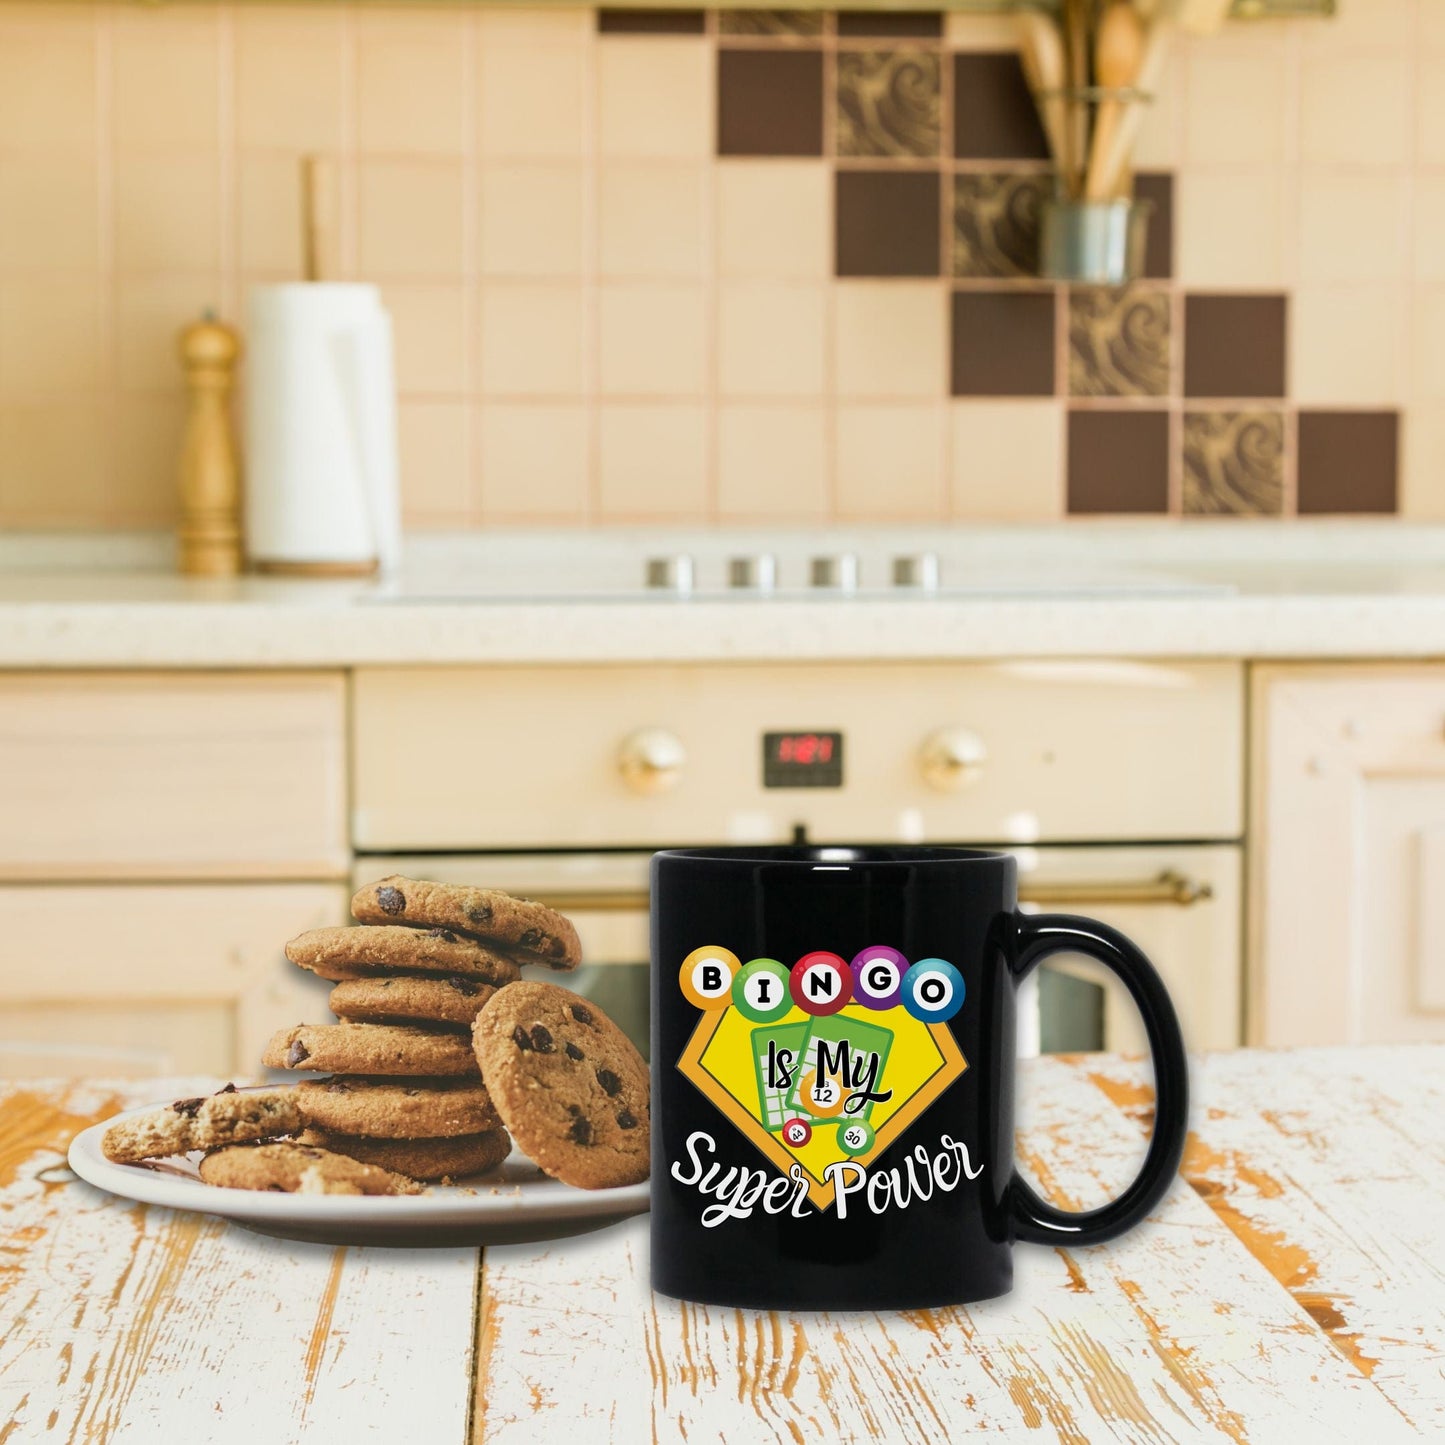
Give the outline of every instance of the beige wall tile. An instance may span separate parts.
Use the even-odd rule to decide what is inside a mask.
[[[233,14],[236,63],[236,125],[240,145],[298,150],[334,151],[342,144],[343,90],[347,54],[345,40],[347,13],[342,7],[309,5],[237,6]]]
[[[117,158],[114,169],[115,254],[117,267],[124,271],[214,271],[220,264],[220,175],[212,159],[200,156],[174,156],[124,155]]]
[[[1018,25],[1012,15],[984,13],[950,12],[944,16],[945,38],[949,47],[964,50],[992,52],[1018,49]]]
[[[464,9],[361,9],[357,11],[357,132],[360,149],[374,153],[459,155],[466,149],[470,81],[471,39],[470,14]]]
[[[542,276],[573,277],[581,275],[584,264],[584,174],[580,166],[494,165],[482,169],[480,183],[480,261],[484,276]]]
[[[1263,287],[1283,285],[1286,280],[1284,199],[1278,171],[1189,171],[1176,175],[1175,204],[1176,251],[1179,280],[1185,285]]]
[[[466,401],[403,398],[398,407],[398,440],[403,516],[405,525],[427,527],[465,527],[475,522],[470,447],[470,408]]]
[[[170,394],[130,397],[116,407],[114,472],[109,495],[109,516],[120,526],[152,527],[173,525],[179,508],[177,474],[186,407],[185,396],[179,388]]]
[[[707,416],[704,407],[688,404],[650,404],[604,403],[599,410],[599,491],[602,520],[701,521],[708,511]]]
[[[464,271],[463,175],[460,161],[366,158],[359,163],[359,253],[361,272],[366,279],[389,277],[424,279],[455,279]]]
[[[608,162],[601,166],[598,180],[599,266],[603,277],[656,278],[693,278],[702,275],[705,239],[705,188],[709,177],[704,167],[694,164]]]
[[[941,398],[947,393],[948,293],[936,283],[929,281],[842,281],[836,287],[834,308],[834,378],[839,396],[886,398]]]
[[[471,335],[467,290],[462,285],[389,283],[382,288],[383,301],[393,321],[397,388],[402,392],[454,395],[466,394],[469,384],[468,357]]]
[[[1300,192],[1299,277],[1304,283],[1339,282],[1382,282],[1404,276],[1408,188],[1402,176],[1308,171],[1302,177]]]
[[[0,515],[8,525],[27,527],[95,526],[107,511],[105,455],[110,448],[110,419],[102,404],[87,398],[69,398],[64,401],[24,405],[0,405]]]
[[[1430,49],[1445,50],[1445,9],[1426,0],[1416,0],[1417,18],[1417,43],[1421,46]]]
[[[1410,323],[1413,340],[1412,370],[1409,389],[1412,400],[1422,400],[1434,403],[1445,402],[1445,288],[1416,288],[1412,298]]]
[[[1322,23],[1302,23],[1297,26],[1299,44],[1306,54],[1352,55],[1369,50],[1403,49],[1411,43],[1418,12],[1433,9],[1433,0],[1338,0],[1334,15]],[[1277,28],[1287,32],[1294,27],[1281,23]]]
[[[1445,165],[1445,50],[1424,54],[1419,58],[1415,92],[1415,138],[1418,163],[1435,166]]]
[[[1360,54],[1304,58],[1301,81],[1300,153],[1306,164],[1347,164],[1357,166],[1398,166],[1405,157],[1410,137],[1410,69],[1405,53],[1393,55]]]
[[[821,161],[724,160],[716,166],[718,242],[717,259],[719,275],[734,277],[822,279],[832,273],[832,206],[829,167]]]
[[[702,38],[609,37],[597,44],[598,142],[601,155],[620,158],[651,157],[702,158],[711,154],[713,143],[713,51]]]
[[[823,394],[826,378],[827,292],[820,286],[781,282],[723,282],[718,288],[718,386],[723,396],[762,397],[815,397]]]
[[[105,307],[106,299],[98,276],[41,275],[0,282],[0,397],[11,400],[53,393],[73,395],[109,383]]]
[[[577,7],[489,6],[478,10],[477,19],[483,47],[495,43],[537,45],[576,43],[593,39],[596,23],[594,9]]]
[[[1352,287],[1339,289],[1313,288],[1300,290],[1291,298],[1290,379],[1291,395],[1302,404],[1387,405],[1402,402],[1406,391],[1405,292],[1386,287]]]
[[[58,165],[50,158],[0,155],[0,268],[95,268],[99,260],[99,184],[94,166],[87,160]]]
[[[213,152],[219,144],[221,109],[219,81],[222,55],[220,11],[214,8],[120,8],[115,13],[111,50],[114,140],[120,150],[162,152],[189,150]]]
[[[585,377],[585,336],[584,293],[579,286],[517,282],[485,284],[481,293],[481,390],[489,396],[575,396],[583,389]]]
[[[1183,108],[1181,101],[1184,61],[1176,46],[1163,62],[1152,100],[1147,106],[1134,144],[1133,157],[1136,170],[1156,170],[1169,169],[1180,163],[1184,149],[1183,130]]]
[[[944,474],[944,427],[947,409],[941,404],[873,405],[852,402],[838,407],[835,422],[836,508],[840,520],[928,520],[942,518],[947,512],[947,490]]]
[[[220,277],[190,276],[135,277],[117,287],[115,316],[117,383],[121,393],[152,390],[176,390],[183,385],[184,373],[178,355],[179,334],[186,325],[199,318],[208,307],[220,310]]]
[[[724,522],[822,522],[829,514],[827,467],[827,417],[823,406],[771,406],[723,405],[718,411],[718,515]]]
[[[590,417],[584,406],[551,404],[485,404],[480,409],[480,490],[482,518],[486,522],[535,520],[580,523],[588,518],[590,485]]]
[[[587,104],[589,93],[588,51],[580,45],[522,46],[514,42],[494,43],[485,37],[480,51],[478,93],[480,150],[484,156],[511,158],[580,158],[588,147]]]
[[[599,288],[599,368],[601,393],[608,396],[700,396],[705,380],[706,298],[701,286],[606,283]]]
[[[1185,63],[1184,138],[1185,159],[1191,164],[1220,164],[1257,167],[1280,162],[1285,154],[1287,113],[1286,56],[1267,48],[1256,54],[1218,50],[1210,45],[1190,49]]]
[[[1416,175],[1414,186],[1412,256],[1413,274],[1416,280],[1427,282],[1445,282],[1445,176],[1428,174]]]
[[[74,14],[53,6],[48,13],[17,18],[8,8],[0,11],[0,150],[44,153],[74,151],[90,154],[96,150],[97,75],[96,30],[92,11],[78,8]]]
[[[958,401],[950,403],[952,512],[957,517],[1015,521],[1057,521],[1065,512],[1063,449],[1064,407],[1052,400]]]
[[[1445,521],[1445,405],[1420,403],[1410,407],[1403,417],[1399,510],[1402,515],[1412,520]]]

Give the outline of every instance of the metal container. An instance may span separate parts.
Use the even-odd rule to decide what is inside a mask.
[[[1148,222],[1154,203],[1143,200],[1080,201],[1055,199],[1044,202],[1041,226],[1041,275],[1047,279],[1099,285],[1120,285],[1143,274]]]

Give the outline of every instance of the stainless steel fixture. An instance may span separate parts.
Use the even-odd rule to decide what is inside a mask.
[[[809,581],[813,588],[834,590],[845,593],[853,593],[858,589],[860,574],[858,554],[851,552],[842,553],[815,556],[810,560]]]
[[[932,551],[914,554],[900,554],[893,557],[892,578],[895,588],[913,588],[928,592],[936,591],[940,585],[941,575],[938,554]]]
[[[774,592],[777,582],[777,559],[771,552],[731,557],[728,562],[728,584],[731,589],[767,593]]]
[[[689,596],[694,590],[695,572],[693,558],[686,553],[667,556],[649,558],[645,565],[645,585],[650,589],[670,592],[678,596]]]

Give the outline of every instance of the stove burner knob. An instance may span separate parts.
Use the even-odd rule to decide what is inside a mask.
[[[926,782],[938,791],[955,791],[973,785],[981,779],[988,756],[986,747],[979,735],[960,727],[947,727],[936,730],[925,739],[919,753],[920,770]]]
[[[851,593],[857,590],[859,579],[858,556],[854,553],[842,553],[834,555],[812,557],[810,565],[810,581],[813,588],[828,589]]]
[[[694,566],[692,557],[685,553],[672,556],[649,558],[646,563],[645,574],[646,587],[650,590],[669,591],[680,597],[691,595],[694,585]]]
[[[938,556],[934,551],[915,554],[904,554],[895,556],[892,565],[892,579],[895,587],[921,590],[930,592],[938,590],[940,582],[940,569]]]
[[[730,588],[737,590],[747,590],[763,593],[771,593],[776,587],[776,559],[772,553],[732,557],[728,563],[728,580]]]
[[[618,754],[618,769],[626,785],[636,793],[653,794],[668,791],[679,782],[686,759],[685,749],[679,738],[671,732],[661,728],[644,728],[632,733],[621,742]]]

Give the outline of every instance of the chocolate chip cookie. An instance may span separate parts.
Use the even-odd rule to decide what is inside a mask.
[[[134,1163],[203,1149],[288,1135],[302,1128],[303,1119],[291,1088],[271,1088],[238,1090],[231,1083],[215,1095],[181,1099],[162,1109],[114,1123],[103,1136],[101,1147],[106,1158],[117,1163]]]
[[[581,1188],[603,1188],[640,1182],[649,1176],[650,1113],[648,1068],[627,1036],[593,1004],[556,985],[524,981],[497,992],[485,1005],[473,1025],[473,1042],[485,1085],[501,1118],[521,1149],[549,1175]]]
[[[449,1137],[400,1140],[371,1138],[312,1128],[302,1133],[299,1143],[314,1146],[418,1180],[458,1179],[487,1172],[504,1161],[511,1149],[511,1141],[504,1130],[499,1129],[477,1134]]]
[[[345,1022],[334,1025],[301,1025],[276,1032],[262,1056],[265,1067],[390,1076],[476,1076],[477,1061],[465,1037],[454,1032],[437,1032],[416,1028],[365,1023]]]
[[[426,978],[400,975],[390,977],[360,979],[338,983],[329,996],[330,1009],[340,1018],[354,1021],[384,1023],[416,1021],[468,1030],[476,1015],[496,989],[473,978],[457,977]]]
[[[421,1187],[413,1179],[315,1146],[290,1142],[268,1144],[227,1146],[209,1154],[199,1164],[199,1175],[204,1183],[215,1186],[260,1191],[386,1195],[422,1193]]]
[[[436,974],[473,978],[498,986],[520,978],[518,963],[494,949],[446,927],[348,926],[312,929],[293,938],[284,948],[288,959],[300,967],[337,982],[394,972]]]
[[[498,1129],[502,1124],[482,1083],[466,1080],[397,1078],[384,1080],[339,1076],[330,1079],[299,1082],[293,1091],[305,1124],[340,1134],[385,1139],[454,1137]]]
[[[499,946],[527,961],[544,963],[556,969],[573,969],[581,962],[581,946],[575,929],[567,918],[546,906],[496,890],[415,880],[393,875],[359,890],[352,899],[352,915],[365,924],[407,924],[418,927],[450,929]]]

